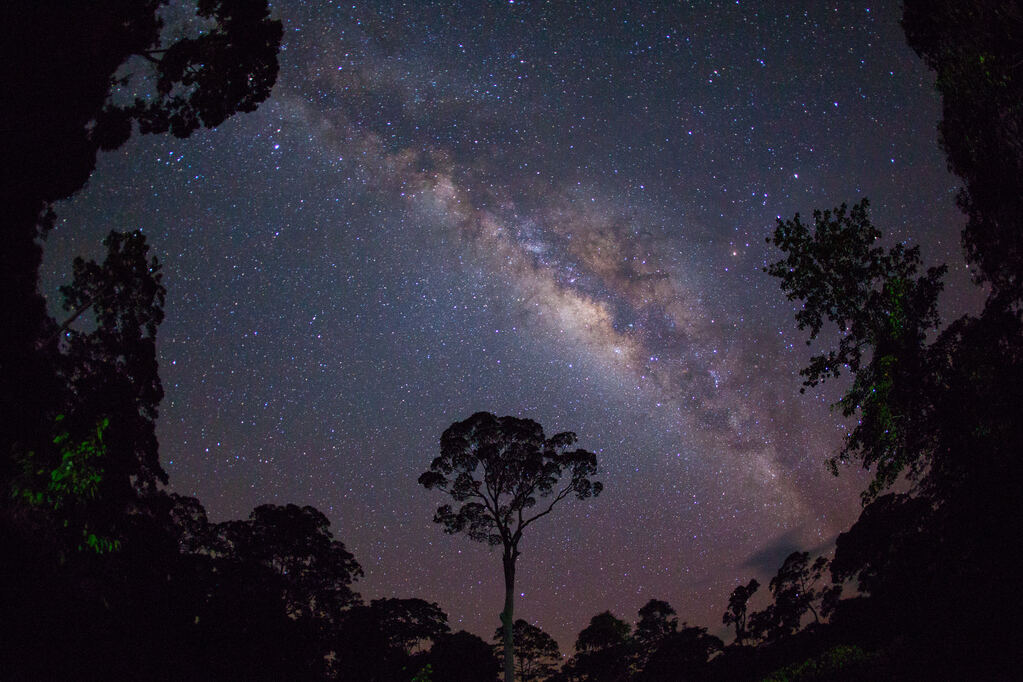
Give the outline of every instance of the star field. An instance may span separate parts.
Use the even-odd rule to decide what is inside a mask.
[[[84,192],[57,208],[62,219],[48,241],[45,291],[56,292],[77,252],[95,256],[107,230],[143,228],[164,266],[168,305],[158,341],[165,396],[159,423],[161,457],[175,491],[200,498],[214,520],[243,517],[264,502],[310,504],[325,512],[367,573],[356,587],[366,597],[413,596],[439,602],[454,626],[490,638],[503,597],[498,554],[460,537],[447,537],[430,520],[442,497],[416,485],[447,426],[480,410],[535,419],[551,434],[571,429],[598,457],[606,490],[597,500],[564,505],[525,536],[518,568],[517,614],[543,627],[568,651],[591,616],[606,609],[629,621],[649,598],[666,599],[686,621],[718,629],[728,594],[739,581],[769,578],[789,550],[823,551],[856,518],[865,477],[851,468],[835,479],[824,468],[848,429],[828,408],[836,389],[799,395],[798,369],[811,353],[792,319],[795,308],[760,268],[777,257],[764,242],[777,218],[870,197],[874,222],[892,239],[921,242],[926,260],[950,262],[953,293],[967,280],[957,246],[962,222],[934,130],[940,110],[931,75],[903,42],[897,3],[789,2],[765,10],[746,2],[636,3],[636,7],[518,1],[477,3],[275,3],[286,30],[274,96],[257,110],[190,138],[136,137],[117,152],[104,155]]]

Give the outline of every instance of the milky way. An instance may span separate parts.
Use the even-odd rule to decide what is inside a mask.
[[[634,11],[521,3],[423,4],[400,10],[371,4],[281,3],[274,9],[287,25],[281,76],[272,98],[258,110],[188,140],[142,137],[104,158],[83,194],[59,208],[62,220],[48,243],[46,286],[53,292],[74,252],[93,254],[107,229],[143,227],[166,268],[167,319],[160,332],[161,373],[167,393],[159,424],[162,457],[174,490],[199,497],[216,520],[238,517],[264,502],[311,504],[326,512],[367,573],[358,586],[364,596],[417,596],[440,602],[456,626],[490,637],[502,604],[498,555],[463,538],[445,536],[430,520],[440,498],[416,485],[446,426],[479,410],[534,418],[551,433],[570,429],[598,456],[607,490],[599,499],[565,506],[523,540],[517,612],[552,633],[566,651],[591,616],[607,608],[629,621],[649,598],[667,599],[687,621],[717,630],[731,587],[754,576],[765,582],[792,548],[822,551],[855,517],[863,475],[851,469],[835,480],[823,467],[846,433],[842,418],[826,410],[836,391],[799,393],[798,369],[810,354],[791,318],[795,308],[760,269],[777,255],[764,242],[776,218],[870,196],[875,222],[895,239],[920,241],[929,260],[953,260],[953,292],[960,279],[954,187],[934,140],[937,103],[927,71],[902,43],[896,3],[798,3],[759,13],[741,3],[644,3]]]

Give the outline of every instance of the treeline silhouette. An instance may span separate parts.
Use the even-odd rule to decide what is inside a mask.
[[[196,0],[199,32],[170,35],[160,19],[165,0],[92,4],[21,2],[7,16],[3,69],[14,94],[4,110],[4,228],[0,280],[8,315],[0,329],[0,519],[4,629],[0,665],[4,679],[189,679],[496,680],[501,668],[497,654],[514,651],[514,676],[521,680],[707,680],[1016,679],[1023,664],[1019,552],[1023,435],[1023,16],[1018,3],[906,0],[903,25],[911,46],[936,71],[944,108],[939,140],[963,186],[958,200],[967,218],[962,242],[976,280],[988,295],[983,310],[942,325],[937,313],[945,267],[923,268],[920,249],[900,244],[886,249],[864,202],[779,222],[771,238],[784,257],[766,269],[802,307],[795,319],[814,338],[833,325],[835,344],[813,358],[802,374],[808,387],[847,373],[851,380],[837,408],[856,423],[832,465],[857,461],[874,473],[858,522],[838,537],[833,556],[788,555],[762,593],[755,578],[733,589],[720,623],[733,631],[731,644],[680,619],[669,603],[651,599],[631,624],[606,611],[594,616],[565,661],[550,635],[513,615],[510,599],[492,644],[466,632],[452,633],[439,605],[415,597],[363,601],[354,588],[363,570],[313,507],[262,505],[244,519],[211,524],[199,500],[168,493],[154,430],[162,392],[155,343],[165,300],[159,264],[139,231],[109,234],[103,262],[76,260],[59,319],[50,315],[37,286],[43,238],[55,219],[51,204],[82,188],[101,149],[115,149],[135,132],[186,135],[263,102],[276,79],[281,27],[260,1]],[[514,470],[490,471],[480,485],[509,476],[519,515],[546,495],[591,497],[592,453],[563,451],[575,435],[545,436],[532,421],[501,418],[508,432]],[[506,585],[513,585],[518,530],[497,506],[491,524],[479,508],[440,508],[437,519],[448,530],[505,547]],[[474,495],[472,478],[447,481],[452,472],[473,472],[477,450],[442,440],[442,454],[422,483],[464,502]],[[140,73],[148,94],[126,99],[118,93],[125,65]],[[466,424],[495,422],[482,412],[448,430],[463,439]],[[554,486],[563,469],[573,471],[568,488]]]

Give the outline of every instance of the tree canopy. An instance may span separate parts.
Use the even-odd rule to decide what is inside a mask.
[[[372,600],[370,607],[376,614],[387,635],[391,645],[410,655],[425,642],[435,642],[440,636],[450,632],[447,616],[438,604],[418,599],[381,598]]]
[[[517,679],[521,682],[536,682],[549,678],[555,671],[561,655],[557,642],[541,628],[522,619],[516,619],[514,626],[514,636]],[[503,650],[504,628],[502,624],[495,631],[493,639]]]
[[[542,427],[534,421],[509,416],[498,418],[489,413],[481,412],[448,428],[441,437],[441,454],[431,462],[429,470],[420,476],[419,483],[428,489],[442,490],[460,504],[457,511],[449,504],[440,505],[433,520],[451,534],[464,533],[474,540],[492,545],[503,545],[514,557],[524,529],[552,511],[555,505],[571,495],[581,500],[600,494],[603,488],[602,483],[590,480],[597,470],[596,455],[583,449],[567,450],[576,440],[575,433],[563,432],[546,439]],[[570,476],[567,482],[559,483],[565,472]]]
[[[442,635],[430,650],[429,661],[436,680],[445,680],[451,682],[497,682],[500,666],[491,648],[483,639],[463,630],[455,633]]]
[[[240,562],[260,565],[268,569],[282,581],[289,615],[293,617],[312,616],[335,620],[342,610],[356,603],[360,599],[349,585],[363,575],[362,569],[343,543],[334,539],[329,529],[330,521],[314,507],[289,504],[282,506],[267,504],[254,508],[247,521],[232,521],[220,525],[218,535],[227,552],[226,556]]]
[[[869,220],[866,198],[850,209],[844,204],[833,210],[814,211],[812,232],[797,213],[792,220],[779,219],[773,235],[767,239],[787,255],[764,270],[778,279],[788,298],[804,303],[795,316],[800,329],[809,329],[810,340],[818,337],[826,321],[835,324],[839,333],[837,346],[812,357],[800,374],[805,377],[804,385],[810,387],[848,371],[853,375],[853,384],[837,403],[845,417],[859,416],[840,454],[831,460],[832,471],[837,473],[837,462],[858,458],[866,468],[874,467],[874,480],[863,495],[867,502],[893,483],[904,471],[917,476],[926,462],[920,457],[930,446],[927,432],[916,427],[915,415],[927,407],[921,400],[920,382],[927,380],[927,359],[923,352],[926,335],[939,325],[937,302],[946,266],[935,266],[918,276],[921,261],[919,247],[906,248],[902,243],[886,249],[878,244],[880,233]]]
[[[634,647],[630,624],[616,617],[609,611],[605,611],[592,617],[588,625],[579,634],[575,643],[575,654],[566,664],[564,669],[569,679],[581,682],[623,682],[629,678],[632,670]]]
[[[752,579],[745,585],[738,585],[729,596],[728,607],[722,618],[723,625],[735,625],[735,644],[742,646],[749,634],[747,618],[748,603],[753,594],[759,589],[760,585],[756,579]]]
[[[957,201],[968,218],[962,234],[963,247],[979,281],[990,284],[992,297],[999,305],[1023,302],[1023,228],[1023,77],[1019,69],[1023,46],[1023,12],[1018,3],[999,0],[976,0],[966,3],[955,0],[905,0],[902,21],[908,43],[937,75],[936,86],[942,97],[942,118],[939,124],[939,142],[947,156],[949,169],[965,182]]]
[[[104,0],[96,3],[15,1],[6,13],[0,46],[6,91],[3,128],[3,181],[0,193],[5,209],[0,257],[0,287],[9,306],[6,324],[0,326],[0,414],[0,451],[35,449],[50,438],[54,389],[60,389],[52,358],[42,348],[55,331],[37,287],[42,252],[40,240],[54,223],[53,202],[69,197],[82,188],[95,168],[97,152],[119,148],[134,131],[187,136],[202,126],[214,127],[235,113],[251,111],[267,98],[279,72],[277,56],[283,34],[282,22],[270,18],[267,0],[197,0],[174,4],[175,21],[167,22],[171,0]],[[164,479],[157,463],[151,460],[135,483],[145,486]],[[124,429],[144,437],[130,421],[111,420],[111,439]],[[83,271],[81,286],[101,286],[95,272]],[[0,477],[7,486],[13,467],[5,460]],[[88,304],[82,297],[73,305]]]

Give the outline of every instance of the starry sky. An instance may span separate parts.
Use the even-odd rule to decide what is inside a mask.
[[[798,369],[811,354],[792,318],[796,307],[760,268],[781,256],[764,243],[776,219],[870,197],[874,222],[893,240],[920,242],[925,261],[951,263],[947,313],[971,306],[957,237],[963,222],[935,132],[940,109],[931,74],[904,43],[897,2],[464,2],[282,2],[272,8],[286,26],[280,76],[270,101],[190,139],[137,135],[118,151],[103,155],[85,191],[57,207],[61,219],[48,241],[43,287],[54,299],[76,253],[99,257],[106,231],[142,228],[164,266],[167,300],[158,353],[166,392],[157,433],[173,491],[199,497],[214,521],[245,517],[259,503],[311,504],[324,512],[367,573],[356,587],[366,597],[419,597],[439,602],[453,624],[490,639],[502,605],[500,553],[446,534],[430,520],[443,495],[417,486],[446,427],[481,410],[536,419],[548,432],[575,431],[582,446],[597,453],[606,490],[595,501],[567,501],[523,537],[515,613],[549,631],[567,652],[591,616],[606,609],[631,622],[650,598],[667,599],[685,620],[717,632],[730,590],[754,576],[765,584],[793,548],[824,552],[857,516],[865,475],[852,466],[835,479],[824,468],[846,431],[841,415],[827,410],[842,386],[799,393]]]

